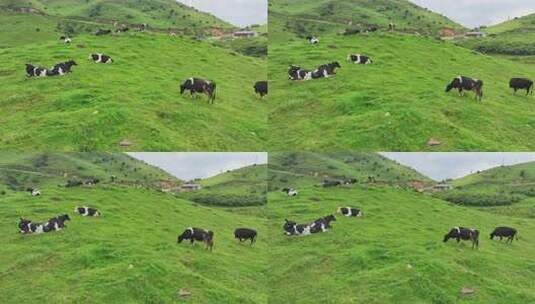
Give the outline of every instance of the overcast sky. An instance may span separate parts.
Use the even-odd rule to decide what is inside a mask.
[[[255,164],[263,164],[267,163],[267,153],[260,152],[226,153],[161,153],[157,152],[149,153],[143,152],[137,153],[128,153],[128,154],[147,163],[158,167],[179,178],[186,181],[197,178],[204,178],[216,175],[225,171],[236,169]]]
[[[418,152],[412,153],[405,153],[385,152],[381,154],[402,164],[413,168],[421,173],[438,181],[450,178],[458,178],[478,171],[479,170],[484,170],[502,165],[509,165],[533,161],[535,161],[535,153],[435,153],[422,153]]]
[[[196,8],[201,11],[208,12],[234,25],[241,27],[254,24],[263,24],[267,23],[267,0],[177,0],[177,1]]]
[[[531,13],[535,13],[535,0],[409,0],[418,5],[425,7],[442,14],[459,23],[469,28],[473,28],[482,25],[493,25],[507,20],[511,18],[523,16]]]

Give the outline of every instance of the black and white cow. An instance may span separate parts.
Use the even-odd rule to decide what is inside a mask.
[[[296,196],[298,195],[298,191],[293,188],[284,188],[283,187],[282,192],[284,192],[289,196],[294,197],[292,196]]]
[[[130,30],[129,29],[129,28],[125,26],[121,27],[117,29],[116,28],[116,33],[124,33]]]
[[[36,197],[34,196],[39,196],[41,195],[41,191],[37,189],[33,188],[29,188],[25,189],[31,194],[29,195]]]
[[[21,217],[18,226],[20,233],[25,234],[35,233],[37,234],[44,233],[52,231],[50,227],[48,222],[44,223],[34,223],[30,220]]]
[[[67,36],[61,36],[60,39],[60,41],[61,39],[64,43],[69,44],[72,42],[71,38],[70,38]]]
[[[312,44],[317,44],[319,43],[319,39],[317,37],[313,36],[307,36],[306,38],[309,43]]]
[[[355,178],[351,178],[349,179],[345,179],[343,182],[344,185],[350,185],[355,184],[359,181]]]
[[[308,70],[301,69],[301,66],[291,65],[288,72],[289,78],[291,80],[308,80],[312,79],[312,71]]]
[[[531,91],[531,95],[533,95],[533,88],[534,84],[532,80],[524,78],[513,78],[510,80],[509,87],[513,89],[514,89],[514,93],[516,94],[517,90],[522,89],[526,89],[527,92],[526,95],[529,95]]]
[[[192,98],[195,93],[203,93],[207,95],[209,99],[209,102],[213,104],[216,97],[215,92],[216,94],[216,83],[211,81],[198,78],[193,78],[193,77],[184,81],[180,88],[180,94],[183,94],[186,90],[190,91]]]
[[[472,243],[472,248],[478,248],[479,244],[479,231],[476,229],[460,227],[453,227],[444,237],[444,238],[443,242],[447,242],[450,239],[456,239],[458,243],[462,240],[470,240]]]
[[[68,61],[56,64],[52,69],[52,72],[58,75],[64,75],[72,72],[71,70],[73,66],[76,66],[77,64],[74,60],[70,60]]]
[[[335,61],[330,63],[324,64],[318,67],[317,70],[325,70],[327,73],[327,75],[335,75],[336,73],[336,69],[341,67],[339,63],[340,62]]]
[[[513,228],[507,227],[498,227],[494,229],[494,231],[490,234],[490,238],[492,241],[495,237],[499,237],[500,241],[501,241],[503,237],[507,238],[506,242],[512,243],[513,239],[517,238],[516,239],[518,242],[517,230]]]
[[[259,81],[255,83],[254,87],[255,93],[260,95],[261,98],[268,94],[268,82],[266,81]]]
[[[358,54],[351,54],[347,56],[347,61],[356,64],[372,64],[373,62],[370,57],[364,55]]]
[[[337,212],[347,217],[361,217],[363,216],[363,212],[359,209],[350,207],[339,207],[337,210]]]
[[[91,54],[89,57],[89,59],[93,61],[95,63],[100,63],[109,64],[113,63],[113,59],[110,56],[98,53],[96,54]]]
[[[179,235],[177,239],[177,243],[181,243],[184,240],[190,240],[191,244],[193,245],[195,240],[196,241],[200,241],[202,242],[206,245],[206,249],[208,249],[212,250],[213,246],[213,240],[214,234],[212,231],[200,228],[190,227],[189,227],[180,235]]]
[[[111,33],[111,30],[98,29],[95,33],[96,36],[107,35]]]
[[[26,64],[26,71],[27,77],[43,77],[52,76],[52,71],[46,68],[43,68],[35,66],[31,64]]]
[[[308,235],[321,232],[324,232],[328,230],[327,223],[322,219],[312,223],[308,224],[297,224],[296,222],[285,219],[285,223],[283,226],[286,235]]]
[[[48,221],[49,225],[55,229],[56,231],[59,230],[60,230],[66,227],[65,223],[66,221],[70,221],[70,217],[66,214],[65,214],[52,218]]]
[[[483,81],[464,76],[458,76],[453,79],[450,84],[448,84],[446,88],[446,92],[448,92],[452,89],[458,89],[460,97],[464,95],[463,90],[470,91],[475,91],[477,101],[478,99],[480,102],[483,96],[483,91],[482,89],[483,85]]]
[[[240,242],[243,242],[245,240],[250,240],[250,244],[251,246],[256,242],[257,232],[256,230],[247,228],[236,228],[234,232],[235,239],[239,239]]]
[[[336,217],[332,214],[327,216],[326,216],[316,220],[313,222],[317,225],[321,225],[321,223],[324,223],[326,228],[331,228],[330,222],[336,221]]]
[[[76,206],[78,207],[75,207],[74,212],[79,214],[83,216],[87,216],[96,217],[101,216],[101,213],[97,209],[89,207],[84,206],[80,207]]]

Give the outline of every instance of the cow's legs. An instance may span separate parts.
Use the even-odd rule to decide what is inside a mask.
[[[462,87],[461,89],[460,87],[458,91],[459,91],[459,96],[462,96],[460,97],[464,96],[463,91]]]

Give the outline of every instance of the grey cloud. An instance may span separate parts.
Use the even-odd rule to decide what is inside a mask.
[[[201,11],[208,12],[228,22],[241,27],[253,24],[263,24],[267,23],[267,0],[177,0],[177,1],[196,8]]]

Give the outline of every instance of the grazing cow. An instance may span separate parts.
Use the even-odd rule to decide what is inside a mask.
[[[109,64],[113,63],[113,59],[109,56],[102,54],[91,54],[89,57],[89,59],[93,61],[95,63],[100,63]]]
[[[333,62],[319,66],[317,70],[325,70],[327,73],[327,75],[335,75],[336,73],[336,68],[341,68],[340,64],[336,61]]]
[[[69,44],[72,42],[71,38],[70,38],[67,36],[61,36],[60,39],[60,41],[61,39],[64,43]]]
[[[356,64],[372,64],[373,62],[370,57],[364,55],[358,54],[351,54],[347,56],[347,61]]]
[[[312,44],[317,44],[319,43],[319,39],[317,37],[313,36],[307,36],[306,38],[309,43]]]
[[[286,235],[308,235],[319,232],[323,232],[328,231],[327,222],[321,219],[310,224],[297,224],[296,222],[285,219],[285,223],[283,226]]]
[[[530,80],[525,78],[513,78],[510,80],[509,87],[513,89],[514,89],[514,93],[516,94],[517,90],[522,89],[526,89],[527,92],[526,95],[529,95],[531,91],[531,95],[533,95],[533,81]]]
[[[458,76],[452,80],[450,84],[448,84],[446,88],[446,92],[449,92],[452,88],[458,89],[460,97],[464,95],[463,90],[470,91],[474,91],[476,95],[476,100],[482,101],[481,100],[483,96],[483,91],[482,89],[483,85],[483,81],[477,79],[473,79],[465,76]]]
[[[313,222],[317,225],[321,225],[321,223],[324,223],[326,228],[331,228],[331,227],[330,223],[337,220],[335,216],[331,214],[331,215],[326,216],[316,220]]]
[[[213,246],[213,239],[214,233],[211,231],[205,229],[192,227],[188,227],[182,234],[178,236],[177,243],[181,243],[184,240],[190,240],[191,244],[193,245],[195,240],[196,241],[201,241],[206,245],[206,249],[208,249],[212,250]]]
[[[196,93],[203,93],[207,95],[209,99],[209,102],[213,104],[216,96],[215,97],[216,86],[215,82],[198,78],[188,78],[180,87],[180,93],[183,94],[185,90],[189,90],[192,97]]]
[[[111,30],[98,29],[95,33],[96,36],[107,35],[111,33]]]
[[[458,243],[462,240],[471,240],[472,244],[472,248],[478,248],[479,242],[479,231],[476,229],[467,228],[461,227],[453,227],[444,237],[444,238],[443,242],[447,242],[450,239],[456,239]]]
[[[284,192],[289,196],[294,197],[292,196],[297,196],[298,192],[298,191],[293,188],[284,188],[283,187],[282,192]]]
[[[234,230],[234,234],[235,238],[240,240],[238,241],[242,242],[248,239],[250,240],[250,244],[251,246],[256,242],[257,232],[257,231],[252,229],[246,228],[238,228]]]
[[[260,95],[261,98],[268,94],[268,82],[266,81],[259,81],[255,83],[254,88],[255,89],[255,93]]]
[[[490,238],[492,241],[495,237],[499,237],[500,241],[501,241],[503,237],[507,238],[506,242],[512,243],[512,242],[515,237],[518,242],[517,230],[513,228],[507,227],[498,227],[494,229],[494,231],[490,234]]]
[[[363,212],[359,209],[350,207],[339,207],[337,210],[337,212],[347,217],[361,217],[363,216]]]
[[[97,209],[84,206],[80,207],[76,206],[78,207],[75,207],[74,212],[79,214],[83,216],[87,216],[96,217],[101,216],[101,214]]]

